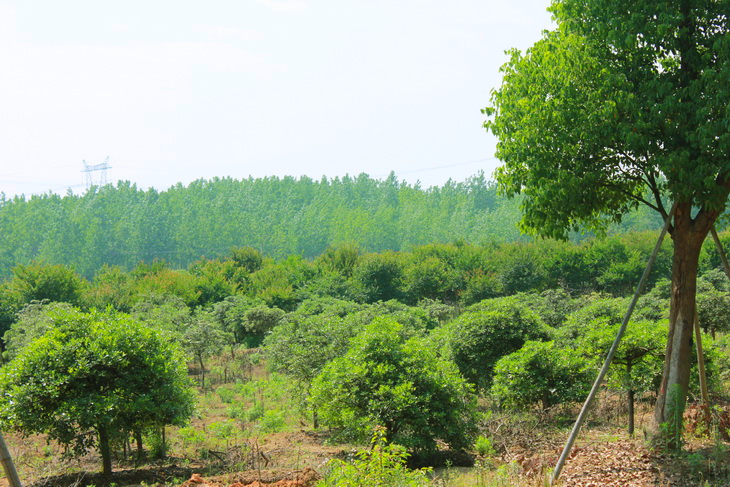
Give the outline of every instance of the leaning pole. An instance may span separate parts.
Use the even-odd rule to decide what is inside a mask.
[[[642,292],[654,262],[658,254],[665,236],[667,232],[677,206],[675,201],[666,219],[659,237],[642,276],[636,289],[636,291],[624,317],[622,324],[612,345],[601,369],[583,406],[576,421],[550,479],[551,486],[559,477],[565,462],[570,452],[585,419],[588,411],[603,381],[627,327],[629,321],[639,297]]]
[[[9,482],[9,487],[21,487],[21,483],[10,454],[3,437],[0,433],[0,461],[6,476]]]
[[[723,247],[716,230],[714,226],[711,229],[711,233],[723,265],[726,274],[730,279],[730,264],[724,251]]]

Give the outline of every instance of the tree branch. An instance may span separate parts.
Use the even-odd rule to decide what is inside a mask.
[[[662,201],[661,196],[657,182],[654,173],[650,171],[644,171],[647,178],[648,185],[653,195],[656,202],[656,208],[662,216],[663,220],[667,218],[667,213]]]
[[[601,183],[602,186],[610,188],[615,190],[643,204],[656,211],[661,212],[660,208],[654,205],[645,199],[630,192],[622,188],[618,185],[611,182]]]

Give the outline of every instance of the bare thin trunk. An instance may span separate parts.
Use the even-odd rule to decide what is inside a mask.
[[[161,428],[161,433],[162,453],[162,458],[166,457],[166,429],[164,425]]]
[[[110,477],[112,474],[112,466],[111,453],[108,434],[106,427],[100,426],[98,428],[99,449],[102,457],[103,471],[103,475],[106,477]]]
[[[628,431],[629,435],[633,436],[634,432],[635,423],[634,412],[635,392],[633,389],[629,389],[627,394],[628,406]]]
[[[205,370],[204,363],[202,355],[198,355],[199,362],[201,370],[201,388],[204,389],[205,387]]]
[[[142,433],[141,429],[138,428],[134,430],[134,435],[136,443],[137,457],[140,461],[142,459],[144,455],[143,442]]]

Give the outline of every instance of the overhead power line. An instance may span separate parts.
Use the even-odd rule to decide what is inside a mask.
[[[0,180],[5,181],[5,178],[11,178],[30,174],[37,175],[38,173],[37,167],[36,169],[30,169],[13,173],[5,174],[0,174]],[[69,168],[72,164],[64,164],[62,165],[52,166],[43,168],[43,172],[47,172],[51,170],[65,168]],[[14,182],[12,181],[6,181],[9,182]],[[20,162],[16,164],[21,164]]]
[[[425,167],[404,171],[394,171],[397,175],[401,175],[410,174],[429,171],[469,165],[484,162],[492,161],[497,160],[494,156],[489,158],[486,158],[456,163],[446,164],[437,166]],[[379,175],[374,177],[386,177],[387,173],[383,175]]]

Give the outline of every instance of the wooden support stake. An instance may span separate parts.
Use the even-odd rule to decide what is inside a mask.
[[[725,253],[721,242],[714,226],[711,229],[711,233],[716,246],[724,268],[726,274],[730,279],[730,264]]]
[[[695,312],[694,324],[698,361],[698,365],[700,380],[701,391],[703,404],[709,406],[709,396],[707,384],[704,358],[701,337],[701,332],[699,324],[697,308],[696,307]],[[724,270],[728,278],[730,278],[730,264],[724,251],[723,247],[716,230],[714,226],[711,229],[711,234],[723,265]]]
[[[21,487],[21,483],[10,454],[2,435],[0,433],[0,461],[9,483],[9,487]]]
[[[702,401],[704,405],[709,406],[709,395],[708,391],[703,351],[700,328],[697,309],[695,309],[694,326],[696,341],[696,347],[698,363],[698,369],[701,389]]]
[[[625,315],[621,326],[600,371],[582,408],[562,452],[553,472],[550,481],[550,486],[557,480],[585,419],[589,408],[598,391],[599,388],[603,381],[627,327],[629,321],[639,297],[643,291],[644,286],[647,280],[654,262],[659,252],[661,245],[670,225],[673,216],[677,206],[675,201],[666,219],[665,223],[642,276],[637,287],[634,295]]]

